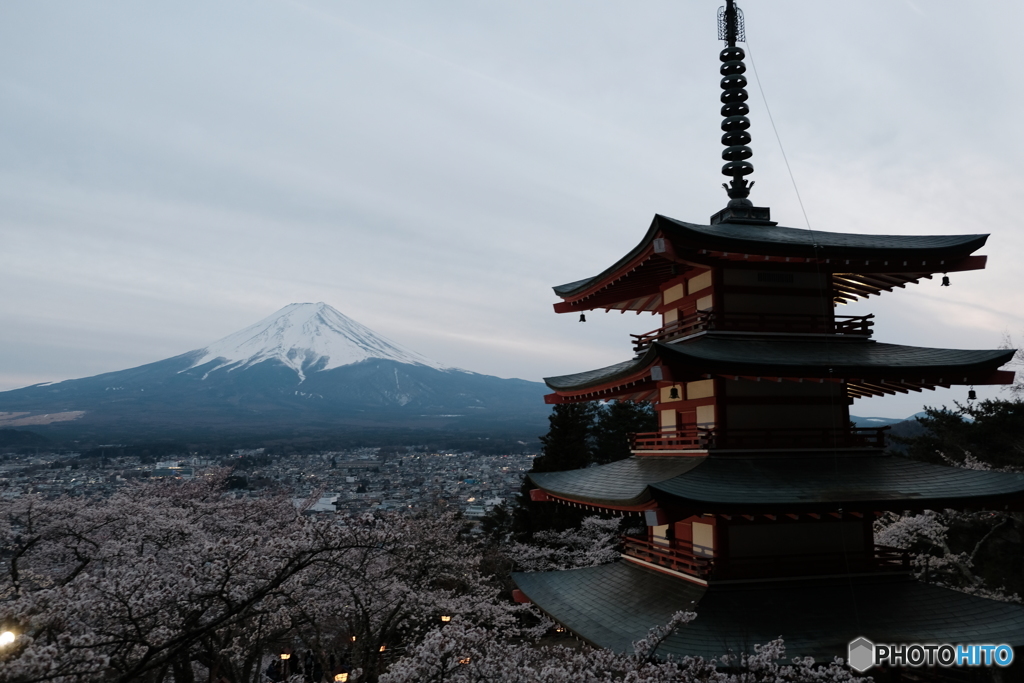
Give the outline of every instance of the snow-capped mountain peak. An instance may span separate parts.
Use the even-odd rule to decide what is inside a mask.
[[[276,360],[291,368],[304,380],[306,372],[313,368],[317,371],[328,370],[370,359],[383,359],[440,369],[446,367],[385,338],[322,302],[290,304],[265,319],[194,352],[197,356],[189,369],[218,360],[217,365],[205,374],[226,367],[231,370],[245,368],[267,360]]]

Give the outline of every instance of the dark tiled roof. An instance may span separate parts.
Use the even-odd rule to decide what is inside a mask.
[[[682,457],[632,457],[605,465],[578,470],[544,473],[532,473],[528,475],[535,485],[547,492],[583,502],[621,506],[637,505],[649,500],[651,496],[647,488],[648,484],[667,480],[691,470],[705,459],[699,456]]]
[[[617,651],[631,651],[631,644],[646,635],[650,628],[666,623],[677,610],[692,609],[705,593],[704,588],[684,580],[637,568],[624,560],[607,565],[559,572],[513,573],[512,577],[517,586],[541,609],[576,634],[599,646]]]
[[[728,511],[767,511],[826,510],[829,506],[868,509],[969,507],[1004,506],[1011,498],[1020,501],[1024,495],[1024,474],[970,470],[918,462],[895,456],[879,455],[818,455],[770,457],[711,456],[690,472],[650,485],[656,499],[666,494],[677,502],[681,499],[703,512]]]
[[[985,234],[961,235],[888,235],[837,233],[777,226],[746,225],[725,223],[714,225],[693,224],[658,215],[656,221],[662,222],[666,233],[673,237],[701,244],[705,248],[724,251],[762,253],[765,246],[795,247],[800,251],[790,254],[801,256],[860,258],[871,256],[878,257],[880,252],[884,252],[884,256],[893,260],[912,256],[925,257],[929,254],[953,251],[967,254],[983,246],[989,236]],[[787,255],[793,249],[786,249]]]
[[[555,391],[574,391],[597,386],[634,374],[659,358],[675,370],[691,370],[701,373],[794,377],[877,378],[915,382],[925,378],[933,382],[941,378],[947,383],[959,383],[964,377],[993,371],[1010,360],[1015,352],[1011,349],[983,350],[942,349],[888,344],[861,339],[826,339],[808,340],[727,335],[711,332],[682,342],[671,344],[655,343],[641,356],[612,366],[575,374],[545,378],[546,384]]]
[[[553,289],[557,294],[561,295],[564,293],[570,293],[577,289],[581,289],[596,279],[594,276],[576,281],[553,287]]]
[[[656,215],[651,226],[638,245],[614,264],[598,275],[553,287],[558,296],[566,298],[576,295],[617,270],[641,253],[661,230],[677,246],[717,251],[832,259],[888,259],[895,263],[904,259],[928,259],[966,256],[985,245],[988,235],[881,235],[834,233],[784,227],[730,224],[706,225],[694,224]]]
[[[649,364],[655,357],[655,351],[652,347],[642,356],[607,367],[575,374],[544,378],[545,384],[554,390],[570,390],[603,384],[615,379],[627,377]]]
[[[848,643],[861,635],[876,643],[1005,643],[1017,647],[1024,645],[1024,608],[917,582],[905,577],[864,576],[832,580],[797,580],[713,585],[709,589],[622,561],[598,567],[558,572],[514,573],[513,580],[536,605],[579,636],[597,645],[617,651],[631,651],[631,643],[645,636],[649,628],[666,623],[673,612],[696,608],[697,618],[668,638],[658,651],[664,655],[717,657],[728,652],[752,651],[753,645],[784,637],[788,656],[811,656],[821,661],[846,656]]]
[[[671,364],[680,363],[707,372],[723,372],[729,374],[744,374],[849,377],[895,377],[906,372],[906,379],[925,376],[934,377],[944,372],[962,376],[974,372],[994,370],[1012,359],[1015,350],[963,350],[919,347],[880,343],[868,340],[804,340],[726,337],[711,333],[679,344],[656,344],[659,356]]]

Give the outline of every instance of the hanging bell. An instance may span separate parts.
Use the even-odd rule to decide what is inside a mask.
[[[972,401],[977,399],[977,394],[974,388],[972,387],[973,388],[969,389],[968,396],[968,401]]]
[[[580,315],[579,322],[584,323],[586,322],[586,315],[581,313]]]
[[[950,280],[948,276],[944,275],[941,282],[941,286],[946,287],[950,286]]]
[[[669,397],[672,400],[677,400],[680,398],[679,391],[677,387],[673,386],[670,390]]]

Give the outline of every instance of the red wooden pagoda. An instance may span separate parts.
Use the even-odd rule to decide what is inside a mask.
[[[612,399],[653,402],[659,416],[660,431],[635,435],[630,459],[576,471],[531,474],[533,500],[644,517],[646,535],[627,539],[621,562],[571,571],[514,574],[520,592],[573,633],[599,646],[623,649],[678,610],[695,608],[699,616],[662,645],[662,652],[715,657],[784,635],[791,654],[821,657],[845,656],[847,644],[861,635],[879,642],[985,642],[1024,645],[1024,608],[971,596],[912,580],[906,554],[874,543],[873,522],[881,512],[932,509],[1024,509],[1024,475],[936,466],[883,453],[883,429],[852,428],[848,408],[855,399],[960,385],[1008,384],[1014,373],[1000,370],[1014,351],[925,348],[875,342],[872,316],[835,316],[835,304],[884,293],[952,272],[984,269],[986,257],[977,255],[988,235],[915,236],[846,234],[780,227],[749,200],[750,155],[740,15],[730,0],[720,17],[720,37],[729,43],[721,53],[724,174],[730,177],[728,206],[700,225],[657,215],[636,248],[596,276],[557,287],[559,313],[619,309],[660,315],[660,328],[633,336],[634,357],[609,367],[547,379],[550,404]]]

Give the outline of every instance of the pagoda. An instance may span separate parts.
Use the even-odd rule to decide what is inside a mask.
[[[547,379],[549,404],[610,400],[651,401],[659,417],[660,431],[634,435],[629,459],[579,470],[530,474],[532,500],[642,518],[647,533],[625,539],[621,560],[606,565],[566,571],[514,573],[518,600],[530,601],[573,634],[597,646],[623,651],[678,610],[696,610],[697,618],[666,639],[658,653],[709,657],[752,651],[753,645],[784,636],[789,654],[819,658],[846,657],[848,643],[862,636],[879,643],[1024,643],[1024,607],[980,598],[913,579],[907,553],[874,543],[873,522],[885,511],[1024,509],[1024,474],[942,467],[885,453],[884,428],[851,427],[849,408],[854,399],[946,387],[1009,384],[1014,373],[1001,370],[1015,351],[926,348],[883,343],[872,339],[873,316],[838,316],[836,305],[903,287],[950,273],[984,269],[987,257],[977,254],[989,235],[868,235],[781,227],[750,201],[751,155],[741,13],[730,0],[719,12],[719,38],[728,43],[721,53],[723,174],[729,177],[727,206],[701,225],[657,215],[636,247],[598,275],[556,287],[555,312],[576,314],[599,309],[656,313],[662,319],[659,329],[632,336],[633,356],[617,365]]]

